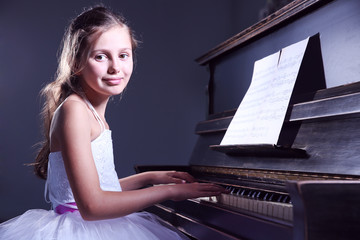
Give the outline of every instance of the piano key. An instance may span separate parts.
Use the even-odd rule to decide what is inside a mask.
[[[269,216],[273,216],[273,205],[272,204],[268,204],[270,203],[268,202],[265,203],[266,207],[266,215]]]
[[[284,218],[285,220],[292,221],[293,217],[292,205],[286,205],[284,208]]]
[[[251,189],[231,187],[227,187],[230,193],[211,198],[208,198],[208,201],[216,202],[223,205],[228,206],[235,208],[257,213],[267,216],[276,218],[288,221],[292,221],[292,205],[290,204],[291,200],[289,195],[271,192]]]
[[[257,214],[258,213],[262,214],[264,210],[263,211],[264,207],[264,204],[261,203],[261,201],[257,201],[259,202],[257,210]]]
[[[283,201],[283,203],[289,203],[290,199],[291,198],[287,195],[286,195]]]
[[[267,192],[267,194],[266,192],[264,196],[263,199],[265,201],[269,200],[268,199],[270,194]]]
[[[269,201],[273,201],[274,197],[274,193],[270,193],[268,200]]]
[[[259,202],[258,200],[253,200],[253,207],[252,211],[254,212],[258,212]]]
[[[248,209],[249,211],[253,211],[253,204],[254,200],[250,199],[246,199],[248,200]]]
[[[276,217],[280,219],[284,219],[284,207],[282,206],[278,206],[274,208],[276,208],[275,214],[275,218]]]

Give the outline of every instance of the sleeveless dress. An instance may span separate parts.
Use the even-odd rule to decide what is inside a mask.
[[[90,221],[83,220],[76,206],[75,201],[66,173],[61,152],[53,152],[49,154],[48,173],[48,177],[45,186],[45,198],[49,198],[52,205],[52,210],[35,209],[29,210],[23,214],[0,224],[0,240],[89,240],[113,240],[128,239],[132,240],[161,239],[167,240],[180,239],[189,239],[171,226],[163,222],[156,216],[150,213],[144,212],[137,212],[121,217],[113,219]],[[114,165],[111,131],[106,129],[104,124],[91,104],[85,98],[85,101],[102,127],[102,133],[96,139],[91,142],[91,146],[93,157],[99,177],[100,185],[101,189],[105,191],[122,191]]]

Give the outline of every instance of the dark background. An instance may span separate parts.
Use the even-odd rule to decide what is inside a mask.
[[[113,133],[115,163],[119,178],[134,173],[133,166],[137,164],[166,165],[187,165],[196,137],[194,129],[197,122],[205,119],[206,113],[205,89],[208,79],[207,67],[199,66],[194,60],[218,44],[258,21],[260,10],[266,6],[266,0],[201,0],[193,1],[141,0],[134,1],[114,0],[104,0],[103,3],[126,17],[142,43],[137,53],[137,63],[131,80],[122,100],[117,97],[110,103],[106,116]],[[83,8],[99,3],[95,1],[76,0],[48,1],[44,0],[32,1],[0,1],[0,163],[0,222],[21,214],[28,209],[39,208],[49,209],[50,205],[45,202],[43,196],[44,182],[33,175],[32,168],[25,165],[34,161],[37,148],[35,144],[41,140],[41,122],[39,116],[42,101],[38,93],[44,85],[53,79],[57,64],[56,54],[65,28],[71,19],[81,12]]]

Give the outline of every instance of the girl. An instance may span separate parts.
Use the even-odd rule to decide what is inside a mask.
[[[103,7],[96,7],[84,12],[73,20],[65,34],[56,79],[42,90],[46,98],[43,114],[46,137],[42,148],[37,157],[35,167],[36,173],[46,180],[46,193],[52,204],[53,210],[31,210],[0,225],[0,239],[182,239],[186,237],[172,228],[165,226],[153,215],[139,211],[149,206],[169,199],[176,200],[217,195],[224,191],[221,187],[212,184],[198,183],[187,173],[171,171],[142,173],[118,180],[114,167],[111,132],[105,118],[105,110],[110,97],[122,93],[129,81],[133,68],[133,54],[137,44],[132,32],[123,19]],[[163,184],[159,186],[142,189],[147,184]]]

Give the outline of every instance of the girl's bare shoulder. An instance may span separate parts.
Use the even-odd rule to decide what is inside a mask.
[[[78,96],[74,95],[70,95],[60,107],[55,112],[52,120],[50,128],[51,150],[54,151],[59,151],[63,150],[61,144],[64,140],[64,136],[70,136],[69,138],[75,134],[80,134],[85,136],[90,135],[86,132],[90,132],[91,128],[89,117],[88,108],[86,104],[82,98]]]
[[[66,98],[66,99],[62,105],[65,109],[74,107],[78,107],[82,106],[85,109],[87,109],[87,106],[83,98],[76,94],[71,94],[70,96]]]
[[[59,114],[62,115],[68,115],[70,112],[70,116],[74,115],[75,116],[81,115],[84,114],[87,116],[88,108],[84,100],[79,96],[75,94],[72,94],[67,98],[58,110]]]
[[[54,128],[60,127],[60,128],[71,125],[78,125],[79,123],[84,124],[86,124],[89,120],[89,111],[87,105],[81,97],[77,95],[73,94],[68,97],[55,113],[53,117],[53,121],[52,124]]]

